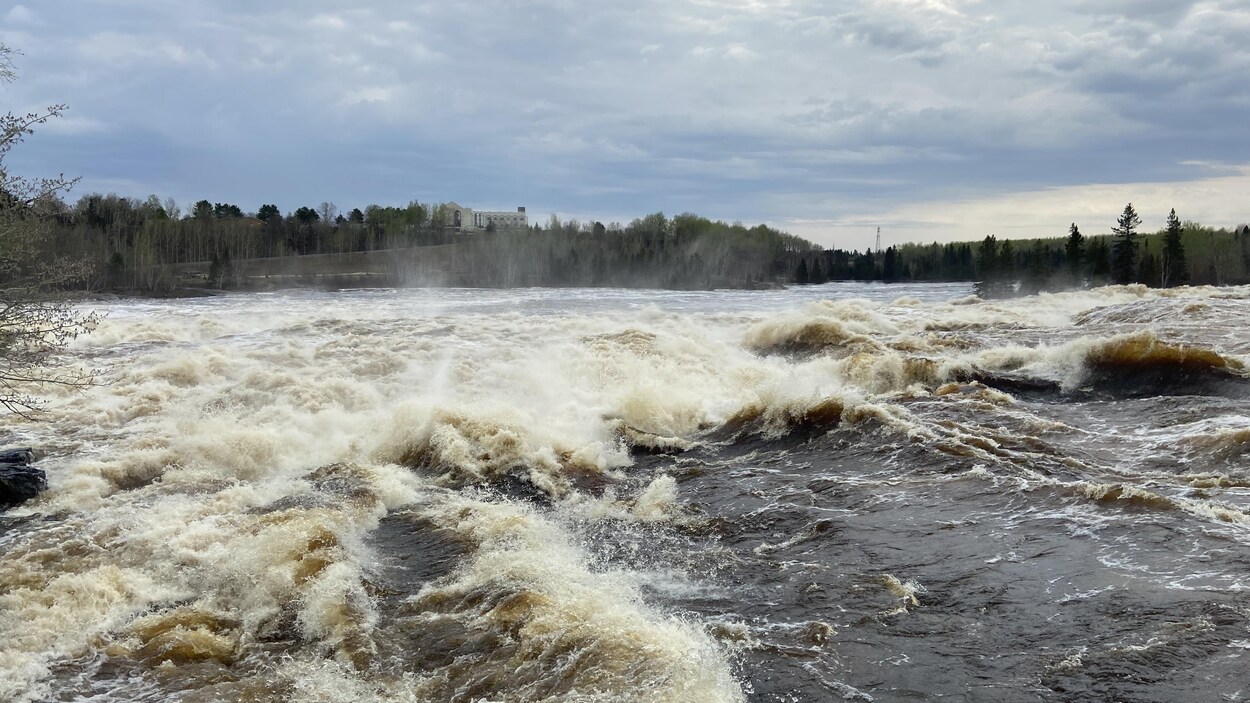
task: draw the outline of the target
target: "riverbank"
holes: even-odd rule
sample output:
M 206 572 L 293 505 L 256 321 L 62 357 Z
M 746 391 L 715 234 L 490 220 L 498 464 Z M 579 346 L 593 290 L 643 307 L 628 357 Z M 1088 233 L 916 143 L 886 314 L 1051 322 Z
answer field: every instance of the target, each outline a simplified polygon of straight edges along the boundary
M 492 288 L 585 287 L 583 283 L 563 282 L 559 275 L 508 273 L 506 265 L 504 275 L 485 277 L 471 263 L 481 253 L 462 244 L 441 245 L 357 252 L 243 259 L 227 262 L 202 261 L 154 266 L 144 278 L 150 284 L 144 287 L 108 288 L 105 293 L 141 297 L 170 298 L 200 297 L 231 291 L 253 292 L 292 289 L 334 290 L 368 288 Z M 663 278 L 658 271 L 653 275 L 637 274 L 624 280 L 605 278 L 603 287 L 674 290 L 764 290 L 785 288 L 780 280 L 765 281 L 725 276 L 693 277 L 682 279 Z

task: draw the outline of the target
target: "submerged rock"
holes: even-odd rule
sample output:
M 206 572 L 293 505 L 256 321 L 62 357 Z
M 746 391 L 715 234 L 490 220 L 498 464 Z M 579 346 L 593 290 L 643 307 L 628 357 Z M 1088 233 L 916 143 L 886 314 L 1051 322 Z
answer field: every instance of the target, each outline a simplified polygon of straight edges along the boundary
M 29 465 L 34 459 L 33 449 L 25 448 L 0 450 L 0 511 L 20 505 L 33 498 L 47 488 L 46 473 Z

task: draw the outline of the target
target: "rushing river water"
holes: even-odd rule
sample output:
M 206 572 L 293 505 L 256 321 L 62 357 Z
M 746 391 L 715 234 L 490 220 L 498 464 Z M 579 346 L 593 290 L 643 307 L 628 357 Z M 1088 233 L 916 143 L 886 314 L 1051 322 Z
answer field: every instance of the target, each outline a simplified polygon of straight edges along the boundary
M 101 372 L 98 387 L 51 397 L 41 423 L 4 419 L 7 445 L 34 445 L 53 488 L 40 499 L 0 518 L 0 701 L 674 701 L 1238 701 L 1250 694 L 1250 289 L 1107 289 L 985 303 L 971 297 L 968 285 L 825 285 L 787 291 L 694 293 L 605 290 L 424 290 L 236 295 L 194 300 L 101 302 L 102 324 L 74 344 L 65 362 Z

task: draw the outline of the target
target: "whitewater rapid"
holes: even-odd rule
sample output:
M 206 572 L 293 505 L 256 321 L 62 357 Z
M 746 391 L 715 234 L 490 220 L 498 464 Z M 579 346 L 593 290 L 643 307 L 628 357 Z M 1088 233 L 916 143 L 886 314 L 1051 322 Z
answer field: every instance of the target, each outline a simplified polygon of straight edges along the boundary
M 53 389 L 39 423 L 5 417 L 6 444 L 35 446 L 52 490 L 0 519 L 0 700 L 622 701 L 893 700 L 963 696 L 968 700 L 1203 699 L 1250 695 L 1244 672 L 1250 639 L 1250 513 L 1248 289 L 1119 287 L 985 303 L 965 285 L 830 284 L 784 291 L 694 293 L 572 289 L 289 292 L 171 301 L 102 301 L 99 327 L 76 341 L 61 362 L 99 373 L 101 383 L 83 393 Z

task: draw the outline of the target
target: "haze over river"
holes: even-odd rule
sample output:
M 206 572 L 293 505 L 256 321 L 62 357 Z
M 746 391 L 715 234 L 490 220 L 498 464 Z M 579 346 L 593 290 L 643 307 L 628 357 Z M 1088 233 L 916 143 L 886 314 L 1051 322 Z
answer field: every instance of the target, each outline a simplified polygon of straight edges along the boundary
M 1250 696 L 1250 288 L 1113 288 L 981 303 L 966 284 L 891 286 L 841 283 L 779 291 L 705 293 L 576 289 L 289 292 L 186 300 L 101 302 L 102 323 L 72 345 L 65 362 L 101 371 L 100 386 L 51 398 L 41 423 L 3 418 L 7 446 L 36 446 L 52 490 L 0 519 L 0 701 L 674 701 L 1236 701 Z

